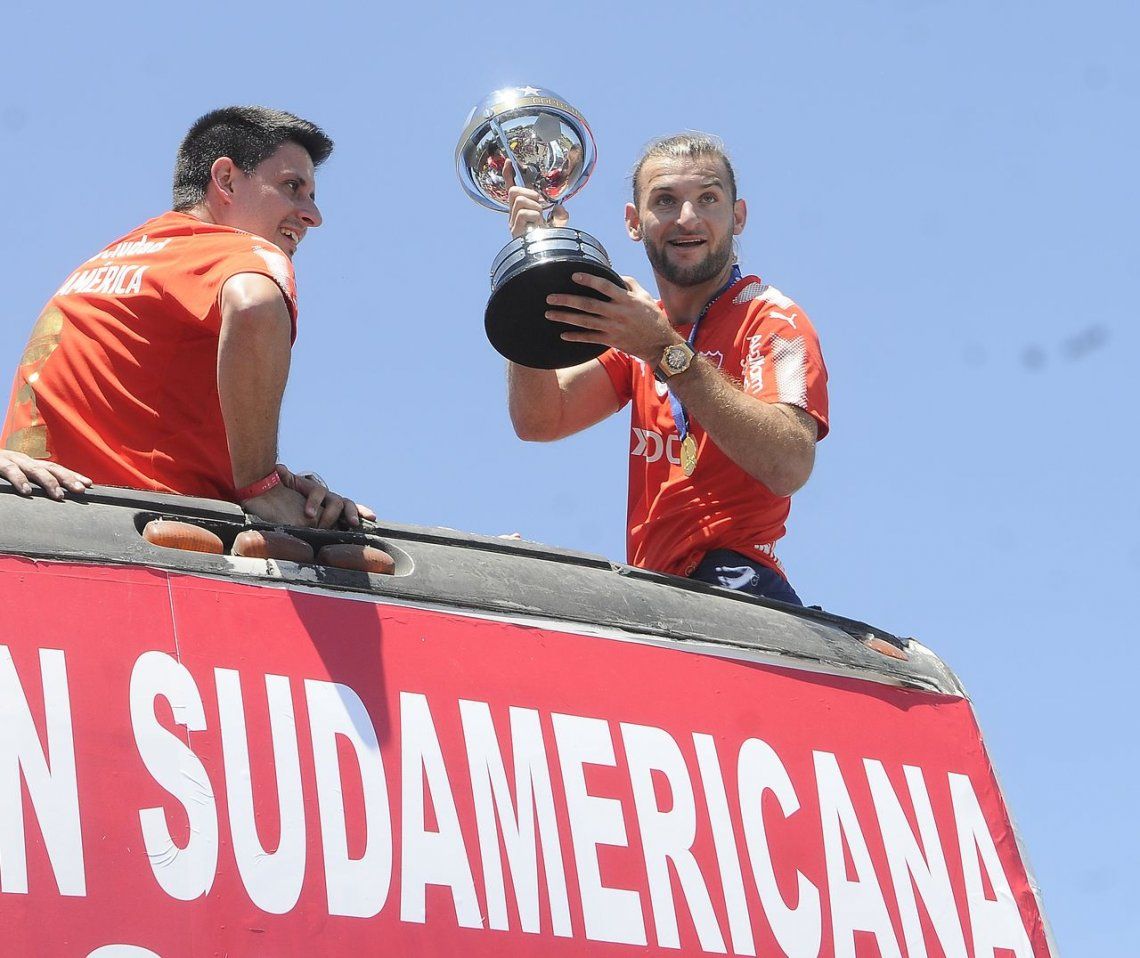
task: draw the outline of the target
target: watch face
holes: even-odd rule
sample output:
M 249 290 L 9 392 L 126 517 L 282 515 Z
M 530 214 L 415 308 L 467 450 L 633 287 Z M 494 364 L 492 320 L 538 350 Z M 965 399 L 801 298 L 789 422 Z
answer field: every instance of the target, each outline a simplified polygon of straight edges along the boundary
M 687 355 L 686 351 L 680 346 L 673 346 L 668 349 L 665 356 L 665 363 L 672 371 L 678 371 L 684 368 Z

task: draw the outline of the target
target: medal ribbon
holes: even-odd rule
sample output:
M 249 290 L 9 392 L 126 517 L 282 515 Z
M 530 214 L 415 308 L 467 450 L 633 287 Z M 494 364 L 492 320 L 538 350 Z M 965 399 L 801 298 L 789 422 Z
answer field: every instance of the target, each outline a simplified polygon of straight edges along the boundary
M 734 264 L 728 281 L 708 301 L 694 322 L 687 340 L 688 346 L 692 349 L 694 345 L 700 323 L 711 308 L 721 297 L 730 288 L 742 278 L 742 273 L 738 264 Z M 681 403 L 674 395 L 670 389 L 668 393 L 670 405 L 681 441 L 684 442 L 689 432 L 689 423 L 686 411 Z

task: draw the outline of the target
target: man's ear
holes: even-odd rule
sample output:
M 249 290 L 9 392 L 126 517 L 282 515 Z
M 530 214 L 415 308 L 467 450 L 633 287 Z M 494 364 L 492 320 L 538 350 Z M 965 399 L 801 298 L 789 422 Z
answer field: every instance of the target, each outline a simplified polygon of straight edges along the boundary
M 640 219 L 636 206 L 632 203 L 627 203 L 625 209 L 625 219 L 628 233 L 631 239 L 640 243 L 642 237 Z
M 734 220 L 733 235 L 739 235 L 743 232 L 747 218 L 747 208 L 746 203 L 743 199 L 739 199 L 735 202 L 733 211 L 734 215 Z
M 239 172 L 238 168 L 231 158 L 224 156 L 216 159 L 211 166 L 210 173 L 210 183 L 222 201 L 227 203 L 232 201 L 232 195 L 234 191 L 234 183 Z

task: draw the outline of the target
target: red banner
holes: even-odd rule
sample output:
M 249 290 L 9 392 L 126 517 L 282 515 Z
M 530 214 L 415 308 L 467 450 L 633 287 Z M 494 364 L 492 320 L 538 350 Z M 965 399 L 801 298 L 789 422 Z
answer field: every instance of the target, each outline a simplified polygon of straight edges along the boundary
M 112 958 L 116 956 L 509 955 L 740 955 L 1025 958 L 1050 954 L 1040 913 L 970 707 L 963 699 L 672 648 L 334 596 L 126 568 L 87 567 L 0 557 L 0 935 L 6 954 Z

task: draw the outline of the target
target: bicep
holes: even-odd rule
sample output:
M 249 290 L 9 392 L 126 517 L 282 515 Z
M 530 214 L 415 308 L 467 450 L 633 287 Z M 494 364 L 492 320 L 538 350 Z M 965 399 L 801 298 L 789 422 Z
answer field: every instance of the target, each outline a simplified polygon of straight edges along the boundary
M 282 321 L 288 326 L 291 322 L 288 308 L 280 288 L 270 277 L 257 273 L 239 273 L 229 278 L 222 287 L 219 296 L 223 323 L 246 317 L 255 317 L 260 319 Z
M 221 291 L 222 321 L 218 344 L 217 370 L 219 391 L 225 397 L 241 396 L 247 402 L 252 391 L 261 391 L 269 395 L 279 395 L 283 390 L 290 363 L 291 341 L 291 319 L 282 294 L 273 281 L 259 274 L 246 273 L 237 275 L 228 280 Z

